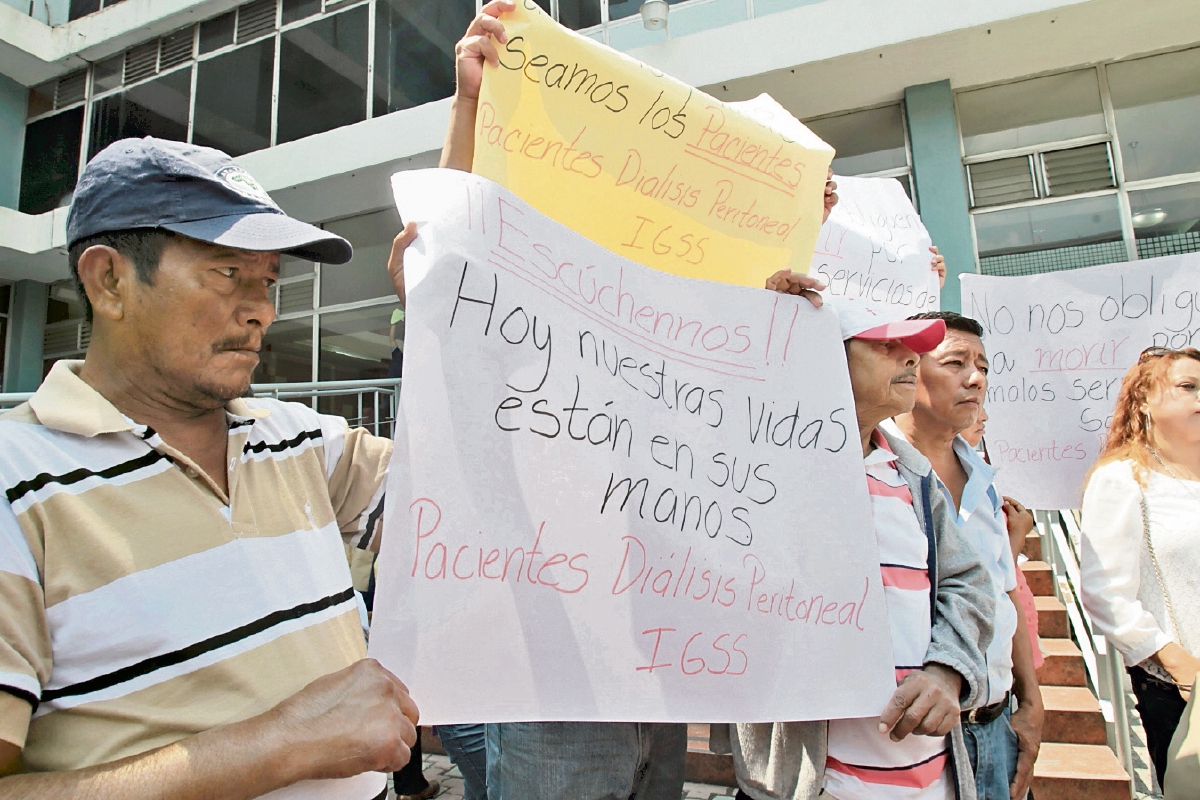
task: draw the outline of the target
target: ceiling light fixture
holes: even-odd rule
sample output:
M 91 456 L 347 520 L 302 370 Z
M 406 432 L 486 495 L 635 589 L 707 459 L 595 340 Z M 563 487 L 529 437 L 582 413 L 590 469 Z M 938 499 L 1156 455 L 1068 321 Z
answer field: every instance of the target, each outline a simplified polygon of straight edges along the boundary
M 647 0 L 640 6 L 640 12 L 645 30 L 652 31 L 666 30 L 667 26 L 669 7 L 667 0 Z

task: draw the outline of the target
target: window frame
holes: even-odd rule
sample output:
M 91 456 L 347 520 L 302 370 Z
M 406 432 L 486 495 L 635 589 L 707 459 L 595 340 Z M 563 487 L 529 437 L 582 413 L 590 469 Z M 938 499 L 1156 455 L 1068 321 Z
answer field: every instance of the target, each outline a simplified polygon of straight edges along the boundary
M 1169 187 L 1200 182 L 1200 172 L 1182 173 L 1150 179 L 1127 181 L 1125 177 L 1120 135 L 1107 76 L 1107 68 L 1112 64 L 1200 48 L 1194 44 L 1157 53 L 1099 63 L 1087 68 L 1095 69 L 1107 133 L 1086 136 L 968 156 L 960 129 L 959 137 L 960 157 L 969 194 L 971 196 L 969 165 L 1012 157 L 1027 156 L 1034 160 L 1034 179 L 1038 197 L 1028 200 L 970 209 L 972 239 L 974 244 L 976 273 L 983 273 L 976 229 L 976 216 L 1018 208 L 1046 205 L 1096 197 L 1116 195 L 1124 249 L 1129 261 L 1139 260 L 1137 241 L 1133 225 L 1130 192 Z M 1114 183 L 1112 188 L 1059 196 L 1047 196 L 1042 153 L 1091 145 L 1105 142 L 1108 146 L 1110 168 Z M 1016 81 L 1006 81 L 969 87 L 954 92 L 954 105 L 956 120 L 959 113 L 958 97 L 964 92 L 1002 85 L 1018 83 L 1035 78 L 1076 71 L 1080 68 L 1074 68 L 1024 77 Z
M 806 124 L 857 113 L 898 106 L 900 113 L 903 135 L 906 166 L 850 175 L 846 177 L 883 178 L 905 178 L 910 189 L 913 206 L 919 211 L 919 199 L 913 173 L 912 148 L 905 101 L 903 99 L 893 102 L 885 102 L 853 109 L 839 111 L 808 118 L 802 122 Z

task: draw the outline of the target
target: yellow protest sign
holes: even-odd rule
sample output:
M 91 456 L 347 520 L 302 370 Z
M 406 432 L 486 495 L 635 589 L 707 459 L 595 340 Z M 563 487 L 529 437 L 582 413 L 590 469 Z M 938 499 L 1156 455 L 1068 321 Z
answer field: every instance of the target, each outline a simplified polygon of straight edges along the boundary
M 758 287 L 779 268 L 807 273 L 822 218 L 823 186 L 834 151 L 767 96 L 745 104 L 725 104 L 642 63 L 556 24 L 531 0 L 518 0 L 515 11 L 502 15 L 509 41 L 497 45 L 499 66 L 486 66 L 476 122 L 473 171 L 511 190 L 541 212 L 621 255 L 667 273 Z

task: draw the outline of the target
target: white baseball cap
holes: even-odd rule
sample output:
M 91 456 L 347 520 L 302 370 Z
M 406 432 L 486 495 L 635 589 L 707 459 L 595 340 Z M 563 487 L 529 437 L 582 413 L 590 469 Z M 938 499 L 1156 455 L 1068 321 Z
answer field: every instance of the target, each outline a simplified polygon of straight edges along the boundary
M 945 322 L 939 319 L 923 320 L 889 320 L 887 315 L 866 302 L 850 297 L 826 298 L 838 315 L 843 341 L 853 338 L 878 341 L 898 340 L 918 354 L 929 352 L 938 346 L 945 337 L 946 327 Z

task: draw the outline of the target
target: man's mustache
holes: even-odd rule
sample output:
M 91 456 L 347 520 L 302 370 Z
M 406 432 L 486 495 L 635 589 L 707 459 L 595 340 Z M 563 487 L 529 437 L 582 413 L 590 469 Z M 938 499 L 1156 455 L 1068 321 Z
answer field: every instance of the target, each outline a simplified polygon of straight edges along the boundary
M 213 345 L 213 352 L 218 353 L 231 350 L 250 350 L 258 353 L 261 346 L 261 341 L 256 337 L 252 335 L 248 335 L 243 337 L 229 338 L 219 341 Z

